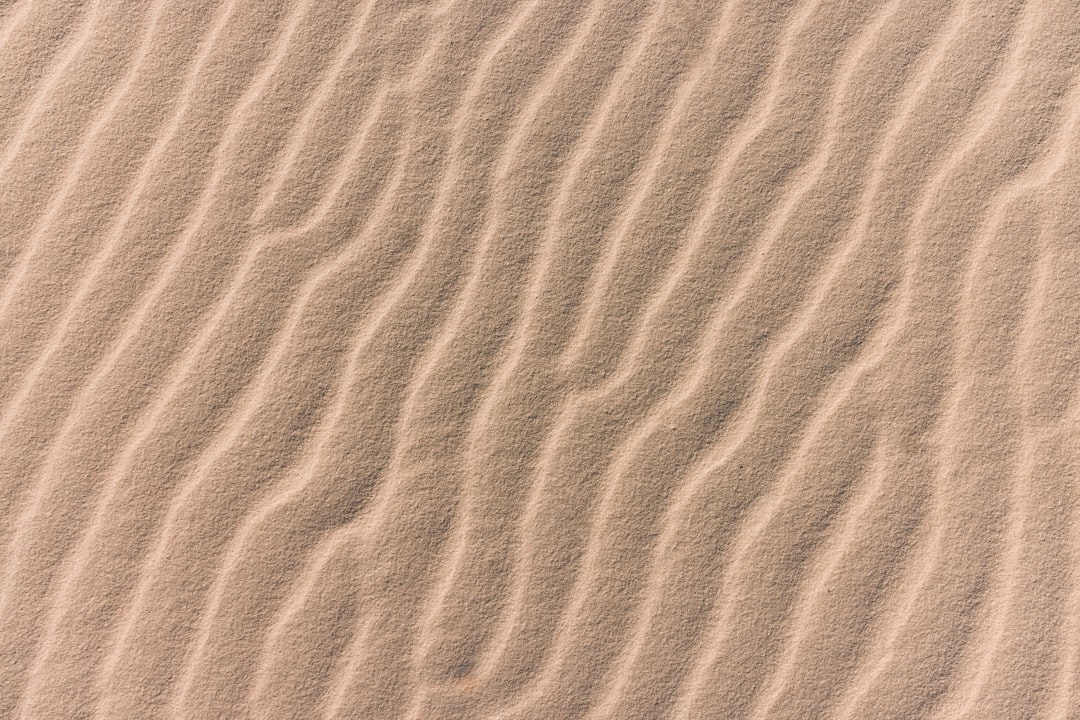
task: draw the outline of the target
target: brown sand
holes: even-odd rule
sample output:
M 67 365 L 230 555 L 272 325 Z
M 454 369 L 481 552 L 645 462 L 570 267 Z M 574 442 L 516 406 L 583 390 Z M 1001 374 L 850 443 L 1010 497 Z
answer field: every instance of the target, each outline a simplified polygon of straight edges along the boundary
M 0 22 L 0 718 L 115 720 L 163 718 L 553 719 L 1080 718 L 1080 3 L 1069 0 L 5 0 Z

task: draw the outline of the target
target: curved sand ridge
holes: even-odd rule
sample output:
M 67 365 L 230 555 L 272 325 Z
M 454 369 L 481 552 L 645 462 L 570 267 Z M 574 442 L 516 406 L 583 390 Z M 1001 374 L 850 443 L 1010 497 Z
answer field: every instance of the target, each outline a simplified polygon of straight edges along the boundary
M 1080 5 L 1062 0 L 618 0 L 214 0 L 7 0 L 0 16 L 0 718 L 340 718 L 467 719 L 1080 718 Z

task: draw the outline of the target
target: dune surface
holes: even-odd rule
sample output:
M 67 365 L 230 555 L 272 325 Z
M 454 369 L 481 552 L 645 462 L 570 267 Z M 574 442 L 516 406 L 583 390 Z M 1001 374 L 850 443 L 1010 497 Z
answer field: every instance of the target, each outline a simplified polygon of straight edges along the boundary
M 1080 719 L 1080 4 L 1072 0 L 0 0 L 0 719 L 805 720 Z

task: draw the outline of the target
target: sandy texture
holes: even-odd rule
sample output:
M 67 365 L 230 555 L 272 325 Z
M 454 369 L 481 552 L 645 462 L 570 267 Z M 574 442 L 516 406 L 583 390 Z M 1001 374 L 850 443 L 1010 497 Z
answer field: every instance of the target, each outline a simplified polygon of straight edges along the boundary
M 1080 718 L 1080 3 L 1063 0 L 8 0 L 0 3 L 0 719 L 719 720 Z

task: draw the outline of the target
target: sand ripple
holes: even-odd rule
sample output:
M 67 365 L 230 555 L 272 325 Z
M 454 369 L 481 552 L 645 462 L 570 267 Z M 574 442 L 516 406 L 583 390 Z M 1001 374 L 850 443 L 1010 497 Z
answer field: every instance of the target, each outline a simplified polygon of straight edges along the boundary
M 1080 5 L 1062 0 L 394 0 L 8 0 L 0 2 L 0 718 L 555 720 L 1080 718 Z

